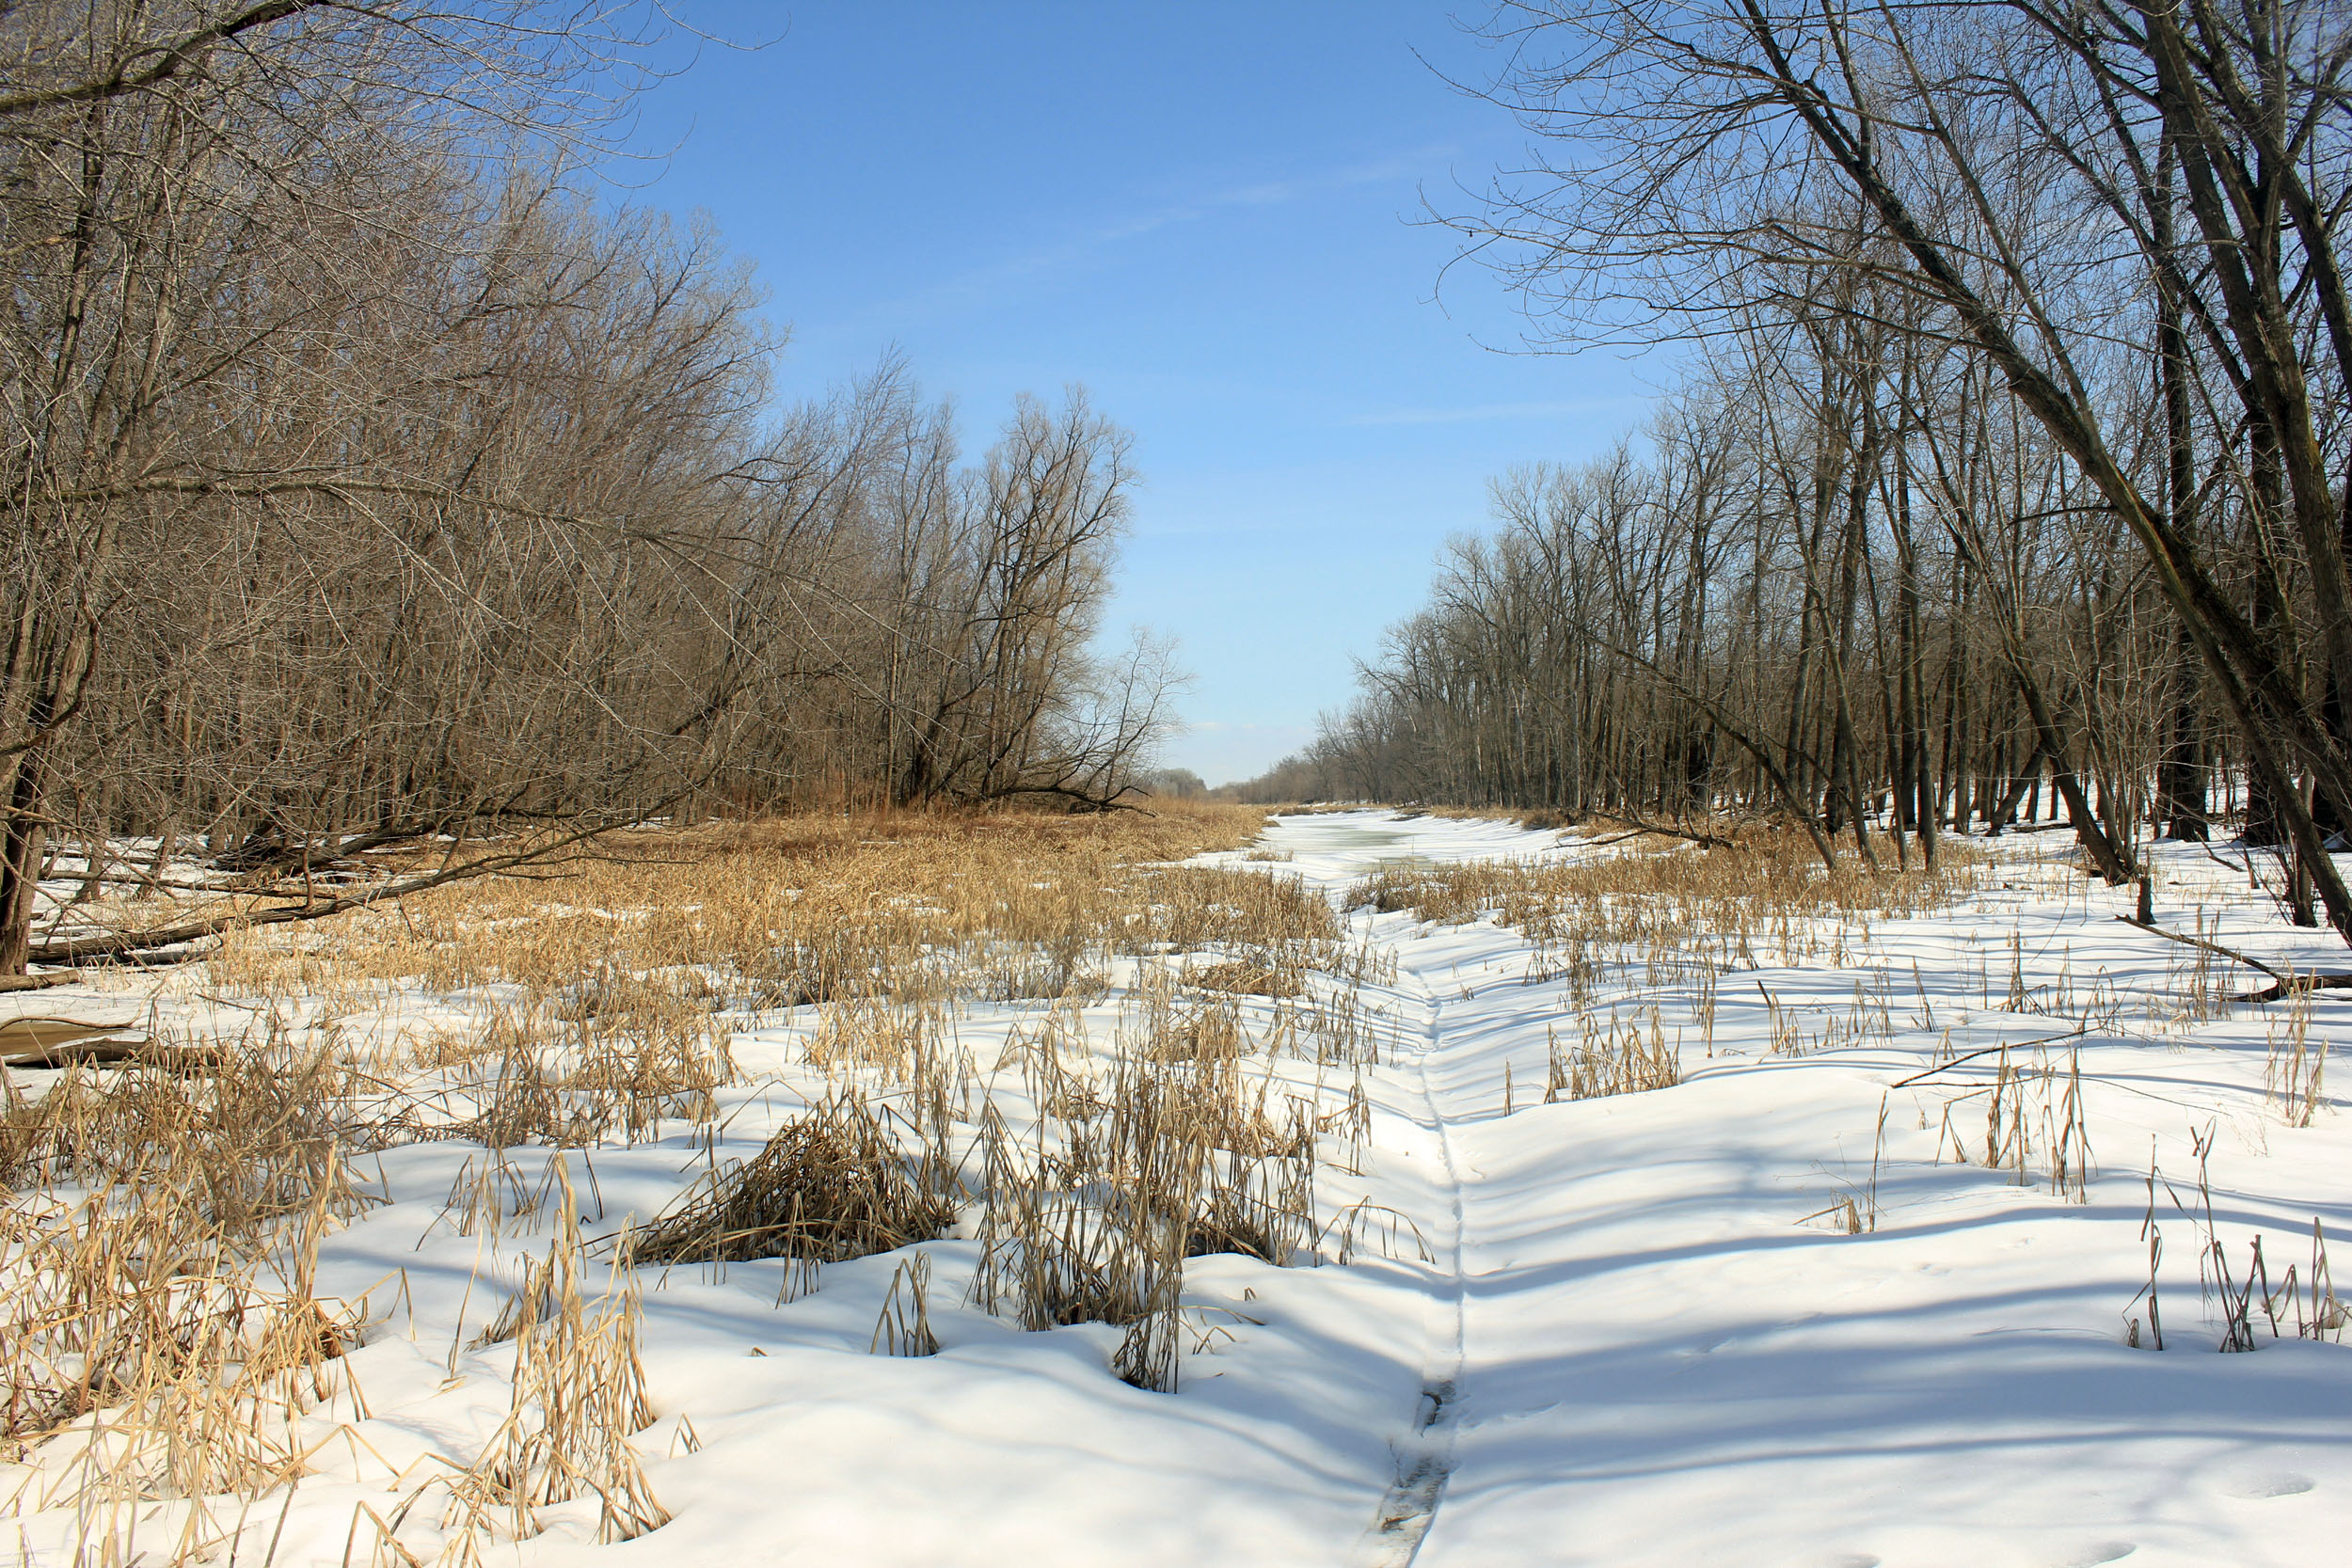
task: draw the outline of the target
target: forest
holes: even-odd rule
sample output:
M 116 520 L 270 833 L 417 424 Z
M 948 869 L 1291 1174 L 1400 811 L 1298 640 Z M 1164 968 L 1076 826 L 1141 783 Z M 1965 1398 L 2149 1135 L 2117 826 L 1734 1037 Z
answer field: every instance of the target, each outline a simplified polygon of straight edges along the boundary
M 1788 817 L 1872 861 L 1934 860 L 1937 834 L 2061 816 L 2108 881 L 2132 879 L 2149 835 L 2199 843 L 2221 816 L 2283 854 L 2294 917 L 2352 934 L 2352 904 L 2323 850 L 2352 808 L 2351 318 L 2337 229 L 2352 192 L 2344 19 L 2328 4 L 1716 8 L 1643 4 L 1504 7 L 1494 24 L 1513 64 L 1492 91 L 1534 137 L 1537 156 L 1441 219 L 1528 299 L 1539 342 L 1599 353 L 1607 344 L 1658 348 L 1673 377 L 1650 427 L 1594 462 L 1523 466 L 1492 482 L 1493 532 L 1448 547 L 1422 611 L 1390 629 L 1348 708 L 1325 716 L 1316 743 L 1237 794 L 1507 805 L 1689 825 L 1721 810 Z
M 1121 794 L 1171 719 L 1168 650 L 1149 641 L 1105 655 L 1096 638 L 1133 487 L 1131 438 L 1073 390 L 1058 404 L 1021 401 L 978 451 L 895 357 L 852 387 L 795 401 L 777 380 L 786 334 L 715 233 L 628 203 L 609 182 L 618 119 L 648 73 L 653 8 L 258 3 L 148 5 L 36 0 L 0 18 L 0 240 L 14 283 L 0 339 L 8 572 L 0 592 L 0 975 L 123 948 L 130 938 L 56 936 L 74 916 L 38 891 L 59 853 L 79 855 L 79 896 L 162 883 L 186 853 L 307 918 L 341 906 L 319 883 L 384 846 L 499 835 L 505 863 L 660 816 L 806 805 L 1037 800 L 1099 807 Z

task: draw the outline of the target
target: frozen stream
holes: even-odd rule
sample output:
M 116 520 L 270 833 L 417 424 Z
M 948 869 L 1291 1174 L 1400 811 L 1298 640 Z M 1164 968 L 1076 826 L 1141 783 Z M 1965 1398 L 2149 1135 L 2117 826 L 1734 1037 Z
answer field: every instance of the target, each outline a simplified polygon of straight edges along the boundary
M 2052 1021 L 1984 1007 L 1971 958 L 2018 931 L 2028 982 L 2104 972 L 2125 985 L 2177 986 L 2169 956 L 2110 919 L 2099 894 L 2089 908 L 1987 898 L 1988 908 L 1884 926 L 1846 968 L 1760 970 L 1753 978 L 1786 1006 L 1833 1017 L 1863 984 L 1897 974 L 1928 1006 L 1882 1045 L 1771 1056 L 1770 1012 L 1756 985 L 1724 984 L 1712 1059 L 1687 1044 L 1681 1087 L 1576 1103 L 1538 1104 L 1546 1031 L 1570 1028 L 1559 984 L 1525 985 L 1526 944 L 1490 924 L 1422 928 L 1406 915 L 1359 920 L 1398 956 L 1398 1061 L 1380 1074 L 1376 1197 L 1407 1212 L 1437 1254 L 1425 1298 L 1397 1316 L 1422 1335 L 1423 1402 L 1395 1438 L 1398 1468 L 1365 1551 L 1384 1562 L 1993 1564 L 2296 1562 L 2352 1523 L 2352 1350 L 2263 1334 L 2255 1355 L 2221 1355 L 2189 1214 L 2162 1201 L 2170 1347 L 2163 1355 L 2122 1344 L 2123 1310 L 2146 1277 L 2147 1161 L 2194 1186 L 2194 1144 L 2210 1135 L 2218 1239 L 2235 1274 L 2259 1230 L 2278 1259 L 2307 1259 L 2312 1217 L 2339 1237 L 2352 1229 L 2352 1166 L 2341 1117 L 2290 1130 L 2264 1112 L 2260 1019 L 2167 1037 L 2093 1037 L 2084 1047 L 2089 1126 L 2100 1168 L 2082 1204 L 1936 1154 L 1944 1102 L 1960 1098 L 1980 1141 L 1985 1074 L 1963 1067 L 1901 1090 L 1955 1024 L 1986 1040 L 2049 1035 Z M 1307 878 L 1330 888 L 1399 851 L 1445 861 L 1546 843 L 1486 824 L 1417 819 L 1368 845 L 1347 818 L 1282 818 L 1269 835 Z M 1873 1233 L 1794 1222 L 1869 1181 L 1882 1102 L 1886 1106 Z M 1669 990 L 1638 999 L 1694 1038 L 1693 998 Z M 1505 1065 L 1521 1088 L 1504 1115 Z

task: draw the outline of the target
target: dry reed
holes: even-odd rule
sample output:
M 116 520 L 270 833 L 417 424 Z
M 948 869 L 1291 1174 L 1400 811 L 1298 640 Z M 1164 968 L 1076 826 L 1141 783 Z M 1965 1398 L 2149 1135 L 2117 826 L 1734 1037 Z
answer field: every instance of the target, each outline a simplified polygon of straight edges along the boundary
M 904 1156 L 875 1111 L 862 1100 L 842 1096 L 820 1103 L 776 1133 L 755 1156 L 707 1179 L 633 1237 L 634 1258 L 639 1262 L 734 1261 L 782 1257 L 836 1262 L 893 1250 L 937 1235 L 955 1216 L 949 1197 L 922 1180 L 918 1166 Z

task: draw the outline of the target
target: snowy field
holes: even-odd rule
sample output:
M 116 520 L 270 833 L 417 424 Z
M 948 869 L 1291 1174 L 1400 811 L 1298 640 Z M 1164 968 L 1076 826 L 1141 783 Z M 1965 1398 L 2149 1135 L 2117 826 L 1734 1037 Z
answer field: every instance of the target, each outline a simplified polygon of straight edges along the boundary
M 1319 1117 L 1311 1242 L 1290 1268 L 1228 1252 L 1184 1264 L 1174 1393 L 1130 1386 L 1112 1373 L 1125 1332 L 1099 1323 L 1032 1332 L 974 1301 L 989 1245 L 966 1213 L 946 1238 L 812 1271 L 783 1259 L 640 1268 L 611 1285 L 610 1240 L 761 1148 L 837 1082 L 809 1061 L 823 1008 L 725 1018 L 735 1069 L 707 1123 L 586 1150 L 517 1145 L 493 1171 L 480 1145 L 446 1138 L 392 1144 L 362 1162 L 372 1201 L 320 1243 L 314 1290 L 367 1324 L 300 1427 L 304 1476 L 237 1505 L 202 1554 L 237 1563 L 582 1562 L 883 1568 L 1356 1564 L 1865 1565 L 2312 1564 L 2333 1560 L 2352 1522 L 2352 1368 L 2321 1253 L 2352 1265 L 2352 1124 L 2314 1064 L 2352 1013 L 2352 992 L 2233 1006 L 2262 977 L 2121 922 L 2134 896 L 2081 876 L 2062 832 L 1973 843 L 1969 892 L 1945 906 L 1712 942 L 1705 964 L 1608 961 L 1483 913 L 1428 921 L 1413 907 L 1345 911 L 1353 977 L 1318 974 L 1303 998 L 1236 997 L 1249 1081 Z M 453 1527 L 450 1490 L 521 1409 L 516 1344 L 491 1333 L 533 1263 L 557 1256 L 580 1270 L 594 1325 L 636 1311 L 645 1426 L 627 1440 L 667 1524 L 602 1544 L 596 1495 L 545 1504 L 503 1532 Z M 1337 901 L 1383 873 L 1399 885 L 1481 861 L 1574 861 L 1638 852 L 1494 823 L 1367 812 L 1275 818 L 1257 851 L 1205 862 L 1295 879 Z M 968 1003 L 945 1023 L 1013 1143 L 1039 1136 L 1047 1096 L 1025 1054 L 1050 1013 L 1077 1081 L 1104 1082 L 1142 974 L 1131 958 L 1083 1005 Z M 2157 920 L 2287 966 L 2348 967 L 2330 940 L 2286 927 L 2232 850 L 2160 847 Z M 100 1562 L 93 1506 L 66 1482 L 89 1448 L 56 1439 L 6 1466 L 7 1536 L 28 1563 Z M 188 1504 L 117 1499 L 103 1523 L 116 1560 L 171 1560 Z M 1367 1044 L 1352 1062 L 1265 1044 L 1304 1007 L 1348 1015 Z M 1672 1085 L 1574 1098 L 1577 1062 L 1677 1063 Z M 8 997 L 14 1015 L 132 1008 L 124 993 Z M 200 1022 L 228 1004 L 183 980 L 153 1006 Z M 934 1354 L 890 1354 L 916 1288 Z

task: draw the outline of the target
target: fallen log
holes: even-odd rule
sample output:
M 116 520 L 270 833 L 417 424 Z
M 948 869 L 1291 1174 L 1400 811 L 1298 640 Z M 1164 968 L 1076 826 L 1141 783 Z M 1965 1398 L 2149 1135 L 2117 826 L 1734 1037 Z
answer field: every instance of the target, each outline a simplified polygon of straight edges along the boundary
M 236 930 L 311 921 L 429 891 L 456 881 L 501 874 L 528 874 L 559 856 L 581 851 L 596 839 L 644 823 L 679 799 L 675 794 L 644 810 L 559 834 L 551 839 L 487 855 L 479 860 L 444 864 L 440 869 L 394 879 L 362 890 L 312 897 L 283 907 L 230 911 L 142 931 L 52 939 L 32 947 L 27 961 L 43 965 L 77 965 L 99 962 L 156 963 L 184 961 L 199 955 L 192 953 L 170 958 L 145 958 L 158 949 L 183 947 Z
M 227 1054 L 217 1046 L 167 1046 L 117 1023 L 96 1023 L 58 1017 L 24 1017 L 0 1022 L 0 1066 L 20 1070 L 56 1070 L 76 1065 L 99 1067 L 147 1066 L 168 1071 L 202 1070 L 223 1066 Z
M 0 1021 L 0 1057 L 28 1050 L 40 1051 L 84 1038 L 125 1033 L 126 1026 L 120 1023 L 93 1022 L 55 1016 L 22 1016 Z
M 86 977 L 79 970 L 65 970 L 56 972 L 13 975 L 0 975 L 0 992 L 35 990 L 74 983 Z
M 105 1039 L 79 1042 L 24 1055 L 0 1059 L 0 1065 L 15 1070 L 59 1070 L 75 1065 L 103 1068 L 145 1067 L 167 1072 L 195 1072 L 215 1070 L 228 1064 L 225 1052 L 210 1047 L 163 1046 L 148 1040 Z

